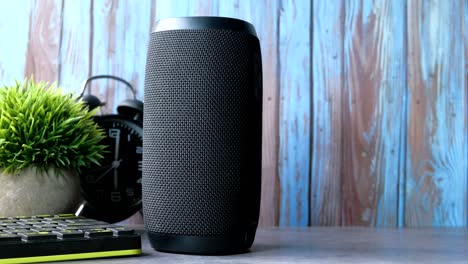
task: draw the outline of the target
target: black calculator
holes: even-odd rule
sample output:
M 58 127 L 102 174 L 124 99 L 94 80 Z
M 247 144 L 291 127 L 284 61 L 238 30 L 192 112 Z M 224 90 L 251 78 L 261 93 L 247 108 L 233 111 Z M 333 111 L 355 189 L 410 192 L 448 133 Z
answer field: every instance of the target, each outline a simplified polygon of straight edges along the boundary
M 133 256 L 141 254 L 141 237 L 132 229 L 125 227 L 70 214 L 61 214 L 57 215 L 40 215 L 32 216 L 0 217 L 0 264 L 7 263 L 29 263 L 59 261 L 96 258 L 122 256 Z

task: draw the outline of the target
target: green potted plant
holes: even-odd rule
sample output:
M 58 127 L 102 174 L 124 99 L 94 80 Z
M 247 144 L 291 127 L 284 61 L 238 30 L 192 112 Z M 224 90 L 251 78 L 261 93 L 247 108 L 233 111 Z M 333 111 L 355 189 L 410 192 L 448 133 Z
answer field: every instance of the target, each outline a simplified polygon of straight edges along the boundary
M 66 212 L 73 209 L 80 197 L 80 188 L 79 175 L 80 169 L 99 163 L 105 147 L 99 143 L 105 137 L 104 133 L 93 120 L 94 111 L 89 111 L 76 95 L 62 93 L 61 89 L 49 84 L 26 79 L 11 86 L 4 86 L 0 88 L 0 216 L 25 215 L 60 213 Z

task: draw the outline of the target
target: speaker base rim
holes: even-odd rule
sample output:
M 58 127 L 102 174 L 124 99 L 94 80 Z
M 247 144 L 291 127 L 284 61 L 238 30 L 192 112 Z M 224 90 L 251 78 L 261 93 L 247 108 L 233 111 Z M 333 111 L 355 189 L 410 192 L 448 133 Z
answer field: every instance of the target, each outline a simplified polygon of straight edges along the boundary
M 204 236 L 190 236 L 153 232 L 149 231 L 147 232 L 150 243 L 153 248 L 158 251 L 170 253 L 192 254 L 201 255 L 228 255 L 244 253 L 248 252 L 253 242 L 255 235 L 255 230 L 246 232 L 239 232 L 239 235 L 231 236 L 212 236 L 208 237 Z

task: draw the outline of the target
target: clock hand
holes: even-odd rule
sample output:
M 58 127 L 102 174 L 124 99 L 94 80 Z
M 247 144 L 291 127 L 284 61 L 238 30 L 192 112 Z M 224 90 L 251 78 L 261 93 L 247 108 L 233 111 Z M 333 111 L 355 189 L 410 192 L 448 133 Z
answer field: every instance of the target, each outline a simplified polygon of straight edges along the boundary
M 108 169 L 95 180 L 94 183 L 96 183 L 109 173 L 112 169 L 118 168 L 120 166 L 120 162 L 123 160 L 119 160 L 117 161 L 113 161 L 109 169 Z
M 120 134 L 117 134 L 116 138 L 115 136 L 115 152 L 114 159 L 117 160 L 118 160 L 119 154 L 119 148 L 120 138 Z
M 119 149 L 120 137 L 120 133 L 116 135 L 115 142 L 115 161 L 117 161 L 119 156 Z M 114 169 L 114 190 L 117 190 L 118 186 L 118 171 L 116 166 Z M 120 164 L 121 159 L 119 162 L 119 166 Z
M 118 173 L 117 168 L 114 168 L 114 190 L 117 190 L 118 186 Z

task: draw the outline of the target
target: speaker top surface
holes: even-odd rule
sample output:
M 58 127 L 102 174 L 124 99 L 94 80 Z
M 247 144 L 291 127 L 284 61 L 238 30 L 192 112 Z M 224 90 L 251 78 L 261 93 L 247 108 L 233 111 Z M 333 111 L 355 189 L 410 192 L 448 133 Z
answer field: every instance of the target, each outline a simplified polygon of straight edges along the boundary
M 245 21 L 239 19 L 223 17 L 203 16 L 198 16 L 194 17 L 184 17 L 168 18 L 160 20 L 157 22 L 153 31 L 154 32 L 168 31 L 172 30 L 203 29 L 220 29 L 238 31 L 247 33 L 257 37 L 255 29 L 253 25 Z

